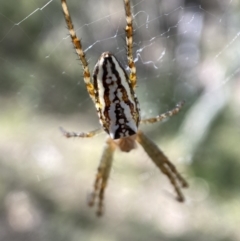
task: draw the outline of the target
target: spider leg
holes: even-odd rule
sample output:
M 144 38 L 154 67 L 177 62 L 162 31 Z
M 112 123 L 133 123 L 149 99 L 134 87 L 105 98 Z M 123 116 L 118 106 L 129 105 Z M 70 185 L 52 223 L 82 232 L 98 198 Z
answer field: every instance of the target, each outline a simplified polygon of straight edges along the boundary
M 130 83 L 133 89 L 137 88 L 136 87 L 137 78 L 136 75 L 136 69 L 133 57 L 133 20 L 131 11 L 130 0 L 124 0 L 125 8 L 126 20 L 127 24 L 125 28 L 126 35 L 127 53 L 128 65 L 130 69 L 130 73 L 129 77 Z
M 77 54 L 82 64 L 83 70 L 83 75 L 85 84 L 89 94 L 93 101 L 94 99 L 94 88 L 92 83 L 91 82 L 90 77 L 90 73 L 87 60 L 86 59 L 85 54 L 83 50 L 81 42 L 78 38 L 74 29 L 74 28 L 70 15 L 67 5 L 66 0 L 61 0 L 62 6 L 63 11 L 66 22 L 70 35 L 73 44 Z
M 163 173 L 167 176 L 174 188 L 177 194 L 177 200 L 181 202 L 185 201 L 184 200 L 184 197 L 179 186 L 179 183 L 183 188 L 188 187 L 188 184 L 182 176 L 180 175 L 175 167 L 158 147 L 154 142 L 153 142 L 145 135 L 140 131 L 138 131 L 137 137 L 137 141 L 141 144 L 143 148 L 151 159 L 162 172 Z
M 101 133 L 103 130 L 104 129 L 100 128 L 97 129 L 86 133 L 82 132 L 78 133 L 74 132 L 69 132 L 64 129 L 61 127 L 59 127 L 60 131 L 62 132 L 65 137 L 69 138 L 74 137 L 89 138 Z
M 111 138 L 108 138 L 100 161 L 94 184 L 94 190 L 91 195 L 88 203 L 90 207 L 91 206 L 94 206 L 96 197 L 98 198 L 97 216 L 101 216 L 103 214 L 104 204 L 103 206 L 105 188 L 106 188 L 112 164 L 113 158 L 113 154 L 115 149 L 115 145 Z
M 161 121 L 167 118 L 177 114 L 181 109 L 185 103 L 185 101 L 182 101 L 178 103 L 175 108 L 160 115 L 156 116 L 157 117 L 141 120 L 141 122 L 139 123 L 145 124 L 149 123 L 153 123 Z

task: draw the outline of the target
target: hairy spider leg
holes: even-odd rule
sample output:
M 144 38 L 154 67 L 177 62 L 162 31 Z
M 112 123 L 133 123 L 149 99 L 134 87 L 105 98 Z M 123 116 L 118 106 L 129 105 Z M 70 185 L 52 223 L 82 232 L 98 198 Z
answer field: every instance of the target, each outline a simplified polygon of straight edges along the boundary
M 138 131 L 137 138 L 136 137 L 137 142 L 141 145 L 150 158 L 156 165 L 161 171 L 163 173 L 167 176 L 174 188 L 177 194 L 177 200 L 181 202 L 185 201 L 184 200 L 184 197 L 179 186 L 179 183 L 183 188 L 188 187 L 188 184 L 182 176 L 180 175 L 175 167 L 168 159 L 155 143 L 152 141 L 144 134 L 140 131 Z
M 125 6 L 126 21 L 127 23 L 126 28 L 125 26 L 126 37 L 127 53 L 128 65 L 130 69 L 130 73 L 129 77 L 130 83 L 133 89 L 137 88 L 136 87 L 137 81 L 136 69 L 133 57 L 133 20 L 131 10 L 130 1 L 128 0 L 124 0 Z
M 103 214 L 104 208 L 104 203 L 103 205 L 104 199 L 104 194 L 107 183 L 112 165 L 114 151 L 115 151 L 116 146 L 114 142 L 111 138 L 108 138 L 106 142 L 102 156 L 100 162 L 96 176 L 94 184 L 94 190 L 91 195 L 88 203 L 90 207 L 91 206 L 94 206 L 96 197 L 98 200 L 97 215 L 100 216 Z
M 139 123 L 144 124 L 153 123 L 161 121 L 165 119 L 174 115 L 178 114 L 178 113 L 181 109 L 185 103 L 185 101 L 182 101 L 178 103 L 175 108 L 162 114 L 155 117 L 141 120 L 141 122 Z
M 101 128 L 96 129 L 92 131 L 88 132 L 84 133 L 86 132 L 75 133 L 77 132 L 69 132 L 64 129 L 64 128 L 61 127 L 59 128 L 61 132 L 62 132 L 65 137 L 69 138 L 73 137 L 88 138 L 92 137 L 99 134 L 103 132 L 103 129 Z
M 74 28 L 70 15 L 66 2 L 66 0 L 61 0 L 62 6 L 63 11 L 64 15 L 72 42 L 75 48 L 77 55 L 78 55 L 82 65 L 83 69 L 83 76 L 86 87 L 89 94 L 92 100 L 95 101 L 94 88 L 93 84 L 91 82 L 91 78 L 87 60 L 86 59 L 84 51 L 82 47 L 81 41 L 78 38 L 74 29 Z

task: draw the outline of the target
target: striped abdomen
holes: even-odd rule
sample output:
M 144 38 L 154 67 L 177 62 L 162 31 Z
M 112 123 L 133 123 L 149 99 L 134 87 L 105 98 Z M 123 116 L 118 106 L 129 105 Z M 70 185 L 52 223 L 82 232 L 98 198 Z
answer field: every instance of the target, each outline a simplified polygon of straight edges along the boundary
M 136 134 L 138 127 L 140 119 L 140 113 L 139 104 L 136 96 L 130 82 L 128 77 L 125 71 L 118 61 L 112 54 L 108 52 L 104 52 L 100 57 L 95 67 L 93 77 L 93 81 L 95 92 L 95 102 L 97 111 L 99 116 L 100 122 L 104 129 L 110 136 L 113 139 L 118 139 L 124 137 L 130 136 Z

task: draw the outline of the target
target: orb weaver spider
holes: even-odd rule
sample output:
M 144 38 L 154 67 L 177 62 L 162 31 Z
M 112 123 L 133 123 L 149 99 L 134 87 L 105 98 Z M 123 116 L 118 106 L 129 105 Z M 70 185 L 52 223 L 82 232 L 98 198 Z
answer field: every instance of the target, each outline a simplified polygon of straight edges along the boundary
M 109 52 L 103 52 L 94 68 L 92 82 L 91 80 L 89 68 L 81 42 L 76 35 L 67 5 L 66 0 L 61 0 L 63 12 L 73 45 L 80 60 L 83 68 L 83 77 L 88 93 L 95 105 L 98 115 L 100 123 L 102 127 L 98 129 L 85 133 L 68 132 L 61 128 L 62 133 L 68 138 L 73 137 L 89 138 L 98 134 L 104 130 L 109 136 L 106 142 L 95 179 L 94 188 L 89 201 L 89 205 L 94 206 L 96 197 L 98 201 L 97 216 L 103 215 L 103 206 L 104 194 L 111 168 L 115 149 L 118 148 L 124 152 L 129 152 L 136 148 L 136 141 L 140 144 L 151 159 L 162 172 L 168 177 L 176 192 L 178 201 L 183 202 L 184 197 L 181 191 L 181 187 L 187 187 L 188 185 L 184 178 L 181 176 L 175 167 L 162 152 L 155 143 L 150 140 L 143 132 L 138 129 L 139 124 L 153 123 L 161 121 L 178 113 L 183 106 L 184 102 L 179 102 L 174 109 L 153 118 L 145 119 L 141 120 L 140 115 L 140 106 L 135 92 L 137 80 L 135 63 L 133 57 L 133 20 L 131 11 L 130 0 L 124 0 L 126 20 L 127 24 L 125 30 L 126 34 L 127 56 L 128 64 L 130 71 L 129 76 L 113 54 Z

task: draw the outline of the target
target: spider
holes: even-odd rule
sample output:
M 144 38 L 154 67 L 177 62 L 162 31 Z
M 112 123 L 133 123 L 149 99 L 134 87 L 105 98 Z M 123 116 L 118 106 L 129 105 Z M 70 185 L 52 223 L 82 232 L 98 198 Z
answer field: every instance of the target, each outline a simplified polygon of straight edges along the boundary
M 130 74 L 128 75 L 115 56 L 109 52 L 102 53 L 96 64 L 93 72 L 93 76 L 91 81 L 89 68 L 81 42 L 76 35 L 67 5 L 66 0 L 61 0 L 62 8 L 71 39 L 77 54 L 81 62 L 83 70 L 83 77 L 88 93 L 95 105 L 98 115 L 100 123 L 102 127 L 86 133 L 82 133 L 69 132 L 59 127 L 66 138 L 74 137 L 89 138 L 98 134 L 104 130 L 108 135 L 97 172 L 94 184 L 94 189 L 89 199 L 89 206 L 94 206 L 96 199 L 98 199 L 97 210 L 96 214 L 100 217 L 103 213 L 104 203 L 104 194 L 107 184 L 112 164 L 114 151 L 118 148 L 124 152 L 129 152 L 136 148 L 136 142 L 140 144 L 147 154 L 160 170 L 163 173 L 167 176 L 176 192 L 178 201 L 183 202 L 184 197 L 181 191 L 181 187 L 185 188 L 189 185 L 173 165 L 155 143 L 150 140 L 143 132 L 138 129 L 139 124 L 153 123 L 161 121 L 166 118 L 177 114 L 184 105 L 184 101 L 178 103 L 175 108 L 153 118 L 145 119 L 141 120 L 140 115 L 140 106 L 135 92 L 137 81 L 136 69 L 133 57 L 133 20 L 131 11 L 130 0 L 124 0 L 126 20 L 126 27 L 125 27 L 127 51 L 127 57 Z

